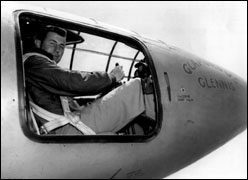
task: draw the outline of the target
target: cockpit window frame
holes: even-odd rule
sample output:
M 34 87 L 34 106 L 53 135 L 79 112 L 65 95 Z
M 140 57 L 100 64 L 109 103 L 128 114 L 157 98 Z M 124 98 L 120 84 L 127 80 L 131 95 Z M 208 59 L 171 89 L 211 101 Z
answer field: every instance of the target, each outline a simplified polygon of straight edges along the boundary
M 20 123 L 23 131 L 26 136 L 32 140 L 37 142 L 44 143 L 104 143 L 128 143 L 132 142 L 133 143 L 148 142 L 152 140 L 157 136 L 161 129 L 162 121 L 162 110 L 160 90 L 157 76 L 153 62 L 150 54 L 147 48 L 138 38 L 121 34 L 107 30 L 103 28 L 82 23 L 71 21 L 66 20 L 59 17 L 38 12 L 34 12 L 26 10 L 18 10 L 13 13 L 14 19 L 16 50 L 17 67 L 18 83 L 18 95 L 19 101 Z M 19 17 L 24 14 L 25 15 L 32 15 L 38 17 L 42 17 L 46 19 L 51 19 L 55 21 L 75 27 L 79 29 L 84 29 L 83 32 L 87 32 L 91 34 L 100 35 L 100 33 L 102 37 L 108 38 L 122 42 L 129 42 L 133 44 L 137 45 L 140 50 L 145 53 L 148 58 L 148 64 L 150 68 L 154 83 L 154 88 L 155 90 L 154 94 L 155 108 L 156 119 L 157 123 L 154 131 L 147 135 L 48 135 L 38 135 L 32 132 L 29 128 L 26 121 L 23 118 L 27 119 L 28 114 L 26 109 L 28 105 L 26 101 L 25 82 L 24 72 L 24 68 L 22 60 L 23 50 L 21 40 L 21 33 L 19 21 Z

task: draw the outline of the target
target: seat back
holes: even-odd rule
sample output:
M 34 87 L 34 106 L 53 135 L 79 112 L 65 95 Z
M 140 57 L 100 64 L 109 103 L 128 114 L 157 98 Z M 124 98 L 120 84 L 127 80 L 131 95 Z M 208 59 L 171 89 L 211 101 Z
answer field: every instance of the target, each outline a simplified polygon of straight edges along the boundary
M 30 95 L 28 94 L 30 93 L 26 93 L 27 95 L 26 100 L 27 106 L 26 111 L 27 109 L 28 119 L 27 117 L 28 121 L 28 123 L 27 121 L 29 129 L 34 133 L 40 135 L 39 127 L 38 126 L 37 122 L 35 118 L 35 116 L 33 112 L 32 108 L 30 104 L 30 101 L 32 101 L 32 99 Z

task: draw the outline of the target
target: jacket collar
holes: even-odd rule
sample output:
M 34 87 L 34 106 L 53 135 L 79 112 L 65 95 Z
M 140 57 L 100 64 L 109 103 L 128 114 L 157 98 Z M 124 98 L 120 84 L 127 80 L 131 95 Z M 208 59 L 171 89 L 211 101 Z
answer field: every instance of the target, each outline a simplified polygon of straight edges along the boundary
M 50 60 L 51 54 L 48 53 L 43 50 L 35 49 L 37 50 L 33 50 L 32 52 L 29 52 L 23 55 L 23 62 L 25 63 L 28 58 L 32 56 L 38 56 L 42 57 L 51 62 L 55 64 L 57 63 L 53 60 L 51 58 Z
M 53 60 L 53 55 L 47 52 L 42 49 L 35 48 L 35 50 L 34 48 L 32 52 L 39 53 L 46 56 L 47 57 L 51 60 Z

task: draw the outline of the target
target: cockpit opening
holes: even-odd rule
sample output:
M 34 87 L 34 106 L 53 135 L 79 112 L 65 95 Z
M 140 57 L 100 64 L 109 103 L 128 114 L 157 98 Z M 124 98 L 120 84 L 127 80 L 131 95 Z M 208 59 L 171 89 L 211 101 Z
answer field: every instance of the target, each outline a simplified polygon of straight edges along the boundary
M 149 136 L 155 132 L 158 127 L 156 116 L 156 102 L 155 91 L 151 68 L 146 52 L 139 43 L 130 37 L 107 31 L 101 28 L 78 24 L 55 18 L 48 17 L 44 15 L 39 15 L 31 13 L 21 13 L 19 17 L 20 38 L 22 42 L 22 49 L 23 55 L 32 51 L 34 47 L 34 40 L 37 35 L 44 27 L 50 24 L 63 28 L 67 31 L 66 45 L 62 59 L 58 64 L 59 67 L 67 69 L 71 71 L 89 72 L 98 71 L 103 71 L 109 73 L 117 66 L 122 66 L 125 75 L 122 81 L 107 89 L 99 93 L 93 94 L 69 96 L 77 106 L 85 107 L 103 97 L 111 91 L 133 79 L 137 78 L 140 79 L 142 90 L 142 96 L 146 110 L 140 114 L 119 130 L 112 134 L 114 136 L 130 136 L 134 135 Z M 35 110 L 30 103 L 32 98 L 26 88 L 26 97 L 27 125 L 33 133 L 41 136 L 45 134 L 41 130 L 43 118 L 39 117 L 39 113 L 35 113 Z M 47 135 L 56 135 L 55 131 L 51 131 L 51 133 L 45 133 Z

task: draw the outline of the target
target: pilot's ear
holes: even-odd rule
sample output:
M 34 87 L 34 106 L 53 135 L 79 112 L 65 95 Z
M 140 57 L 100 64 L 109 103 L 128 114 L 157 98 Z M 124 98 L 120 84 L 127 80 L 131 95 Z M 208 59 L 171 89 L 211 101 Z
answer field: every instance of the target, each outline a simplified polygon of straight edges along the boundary
M 41 48 L 41 40 L 37 39 L 36 38 L 34 44 L 35 42 L 35 47 L 37 48 Z

